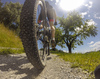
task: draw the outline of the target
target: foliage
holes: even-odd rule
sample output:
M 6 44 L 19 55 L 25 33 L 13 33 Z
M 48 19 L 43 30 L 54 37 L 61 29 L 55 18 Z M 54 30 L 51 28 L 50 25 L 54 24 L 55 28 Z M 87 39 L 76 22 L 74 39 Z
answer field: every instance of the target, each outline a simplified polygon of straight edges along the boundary
M 69 53 L 72 53 L 71 49 L 72 51 L 72 47 L 74 50 L 76 44 L 77 45 L 83 45 L 83 41 L 81 40 L 88 38 L 86 37 L 94 36 L 94 38 L 97 34 L 96 26 L 92 24 L 93 25 L 89 25 L 90 20 L 84 20 L 78 12 L 72 11 L 74 12 L 69 12 L 67 18 L 64 18 L 64 15 L 63 17 L 59 17 L 59 23 L 61 28 L 62 26 L 63 34 L 63 39 L 67 46 L 69 50 Z
M 62 30 L 58 27 L 56 28 L 55 26 L 55 37 L 56 45 L 61 46 L 63 49 L 64 45 L 63 46 L 64 42 L 62 39 Z
M 14 3 L 10 2 L 11 3 L 6 2 L 2 7 L 0 11 L 0 21 L 2 24 L 3 22 L 5 26 L 10 28 L 11 29 L 15 30 L 19 27 L 20 21 L 20 15 L 22 7 L 22 5 L 21 4 L 17 2 L 18 3 Z
M 57 52 L 53 51 L 54 54 L 56 54 L 62 58 L 66 61 L 72 62 L 71 63 L 71 67 L 73 68 L 77 67 L 81 67 L 82 69 L 87 71 L 88 72 L 93 72 L 97 65 L 98 66 L 100 62 L 100 51 L 96 52 L 84 53 L 86 54 L 79 53 L 75 53 L 71 54 L 69 53 Z
M 0 1 L 0 10 L 1 10 L 3 3 L 1 3 L 1 0 Z

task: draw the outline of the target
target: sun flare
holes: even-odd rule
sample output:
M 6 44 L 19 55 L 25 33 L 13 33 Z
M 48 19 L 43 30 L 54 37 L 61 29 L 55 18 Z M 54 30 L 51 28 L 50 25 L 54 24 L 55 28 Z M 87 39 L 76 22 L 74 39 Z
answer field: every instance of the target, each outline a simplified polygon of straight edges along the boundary
M 61 0 L 60 3 L 61 8 L 64 10 L 69 11 L 74 10 L 78 8 L 82 5 L 84 4 L 84 0 Z

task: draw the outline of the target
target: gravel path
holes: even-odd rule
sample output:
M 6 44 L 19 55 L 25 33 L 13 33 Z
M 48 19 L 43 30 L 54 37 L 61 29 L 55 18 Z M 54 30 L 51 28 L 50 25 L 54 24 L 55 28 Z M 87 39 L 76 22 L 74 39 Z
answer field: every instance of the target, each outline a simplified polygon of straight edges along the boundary
M 4 56 L 6 55 L 0 55 L 0 79 L 88 79 L 86 78 L 90 75 L 87 73 L 82 71 L 82 69 L 78 68 L 71 68 L 70 63 L 68 62 L 66 62 L 61 59 L 56 55 L 52 55 L 52 54 L 48 57 L 47 64 L 47 65 L 43 71 L 41 73 L 31 65 L 27 59 L 26 55 L 24 54 L 19 54 L 15 55 L 10 55 Z

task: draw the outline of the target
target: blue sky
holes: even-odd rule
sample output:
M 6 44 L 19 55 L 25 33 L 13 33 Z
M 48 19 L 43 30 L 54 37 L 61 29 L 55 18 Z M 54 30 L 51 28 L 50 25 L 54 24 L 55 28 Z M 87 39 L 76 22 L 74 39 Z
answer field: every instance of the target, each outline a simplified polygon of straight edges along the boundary
M 84 44 L 84 45 L 79 46 L 78 47 L 71 51 L 76 52 L 84 52 L 82 53 L 95 50 L 100 50 L 100 8 L 99 10 L 100 4 L 100 0 L 83 0 L 84 2 L 82 5 L 75 9 L 77 11 L 84 16 L 81 16 L 86 19 L 91 19 L 90 25 L 91 24 L 95 24 L 95 26 L 96 26 L 98 31 L 98 35 L 95 37 L 90 37 L 85 40 L 83 40 Z M 67 10 L 63 10 L 61 6 L 60 7 L 61 0 L 45 0 L 47 1 L 53 6 L 56 11 L 57 15 L 57 16 L 62 17 L 64 15 L 66 18 L 67 16 L 68 11 Z M 25 0 L 1 0 L 3 3 L 12 1 L 12 2 L 16 3 L 14 2 L 21 2 L 19 3 L 23 4 Z M 58 46 L 56 47 L 60 50 L 68 51 L 67 46 L 66 48 L 62 48 Z M 63 0 L 64 1 L 66 2 L 64 3 L 69 3 L 69 0 Z M 65 4 L 64 7 L 65 5 L 66 9 L 70 8 L 69 7 L 68 8 Z M 73 6 L 75 4 L 68 4 Z M 58 25 L 57 25 L 58 27 L 60 26 Z M 74 0 L 76 1 L 78 0 Z M 73 0 L 70 0 L 71 1 Z

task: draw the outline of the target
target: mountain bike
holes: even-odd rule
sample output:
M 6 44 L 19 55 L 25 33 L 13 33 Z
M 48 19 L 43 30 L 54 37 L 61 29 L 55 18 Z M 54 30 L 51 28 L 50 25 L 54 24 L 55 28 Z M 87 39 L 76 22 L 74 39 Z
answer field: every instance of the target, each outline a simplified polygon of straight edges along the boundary
M 24 49 L 28 59 L 31 63 L 32 65 L 38 69 L 43 69 L 46 65 L 47 56 L 50 54 L 50 50 L 51 38 L 51 30 L 48 20 L 47 15 L 46 11 L 47 13 L 45 2 L 44 0 L 26 0 L 23 6 L 21 14 L 20 25 L 20 35 L 23 45 Z M 42 19 L 40 23 L 38 23 L 38 19 L 41 12 L 42 14 Z M 39 27 L 42 23 L 43 27 L 42 29 L 39 29 Z

